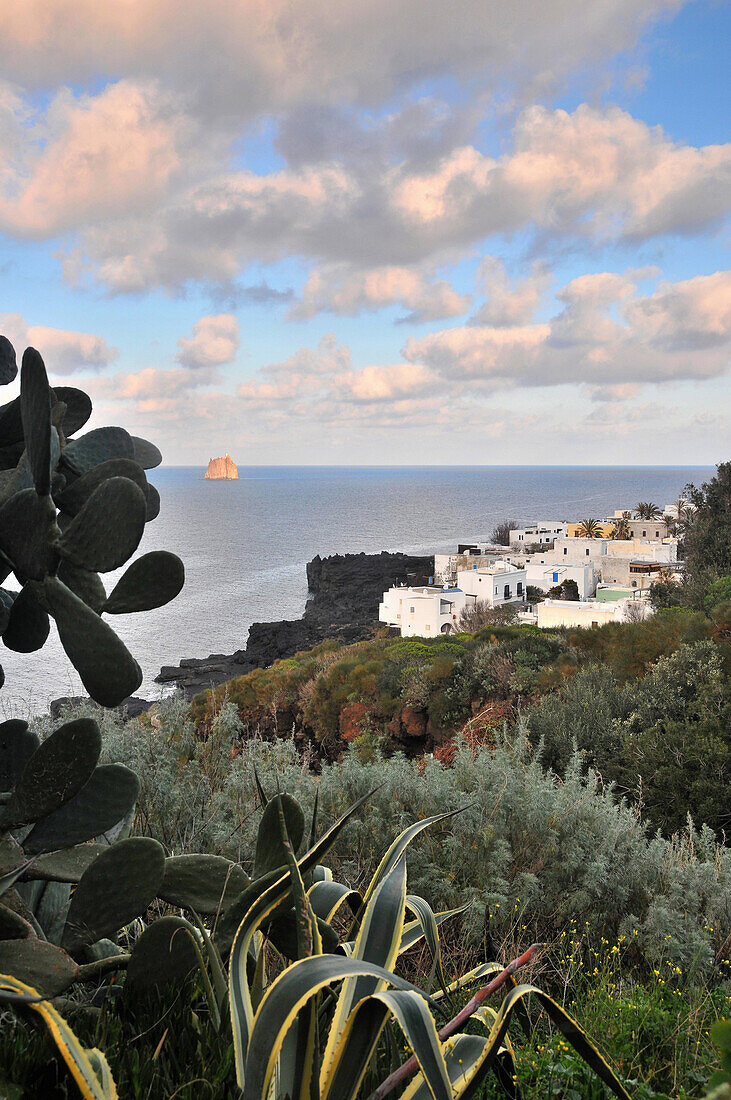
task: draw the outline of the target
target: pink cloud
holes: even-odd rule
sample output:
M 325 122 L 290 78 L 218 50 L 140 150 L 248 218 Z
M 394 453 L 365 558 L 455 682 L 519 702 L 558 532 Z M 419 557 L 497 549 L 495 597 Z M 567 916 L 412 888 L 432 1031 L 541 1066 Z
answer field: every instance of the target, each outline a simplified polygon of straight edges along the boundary
M 103 338 L 90 333 L 63 330 L 45 326 L 29 325 L 21 314 L 0 313 L 0 330 L 14 345 L 19 356 L 27 346 L 36 347 L 44 357 L 49 372 L 58 375 L 67 375 L 92 367 L 103 369 L 119 356 L 118 349 L 109 346 Z
M 238 319 L 232 314 L 205 315 L 194 324 L 191 338 L 179 338 L 177 359 L 183 366 L 194 369 L 223 365 L 230 362 L 235 358 L 240 342 L 240 333 Z

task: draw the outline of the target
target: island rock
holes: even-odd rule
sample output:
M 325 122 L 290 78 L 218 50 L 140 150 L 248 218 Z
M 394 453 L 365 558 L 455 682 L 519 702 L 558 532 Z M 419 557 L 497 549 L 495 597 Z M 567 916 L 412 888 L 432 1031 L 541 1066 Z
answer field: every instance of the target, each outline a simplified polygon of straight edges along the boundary
M 204 476 L 205 479 L 222 479 L 229 480 L 238 479 L 238 470 L 236 465 L 228 454 L 222 457 L 210 459 L 207 470 Z

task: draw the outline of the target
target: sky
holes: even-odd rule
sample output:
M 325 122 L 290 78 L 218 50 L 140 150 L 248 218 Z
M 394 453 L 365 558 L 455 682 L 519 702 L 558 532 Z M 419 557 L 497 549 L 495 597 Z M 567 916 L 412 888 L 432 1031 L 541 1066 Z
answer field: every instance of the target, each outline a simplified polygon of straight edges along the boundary
M 0 48 L 0 329 L 20 351 L 30 343 L 43 353 L 53 383 L 81 386 L 95 401 L 93 426 L 115 422 L 158 443 L 168 464 L 200 464 L 228 451 L 240 464 L 712 464 L 729 458 L 731 274 L 727 268 L 731 159 L 728 63 L 731 9 L 715 0 L 235 0 L 117 0 L 5 0 Z

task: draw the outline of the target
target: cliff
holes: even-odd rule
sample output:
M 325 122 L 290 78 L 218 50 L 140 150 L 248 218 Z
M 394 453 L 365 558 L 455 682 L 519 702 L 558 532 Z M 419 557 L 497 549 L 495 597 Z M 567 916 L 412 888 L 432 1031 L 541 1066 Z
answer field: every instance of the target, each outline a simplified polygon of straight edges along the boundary
M 236 465 L 228 454 L 223 457 L 210 459 L 207 470 L 204 476 L 205 479 L 228 479 L 226 480 L 238 479 L 238 470 Z
M 334 639 L 347 643 L 364 640 L 372 635 L 378 624 L 378 606 L 384 591 L 396 583 L 425 584 L 433 570 L 433 558 L 383 552 L 375 555 L 357 554 L 336 555 L 322 559 L 319 555 L 307 564 L 307 577 L 310 593 L 302 619 L 251 624 L 246 647 L 231 655 L 215 654 L 203 659 L 191 658 L 181 660 L 179 666 L 164 666 L 156 678 L 158 682 L 173 682 L 190 697 L 200 691 L 257 668 L 269 667 L 276 659 L 287 657 L 327 639 Z

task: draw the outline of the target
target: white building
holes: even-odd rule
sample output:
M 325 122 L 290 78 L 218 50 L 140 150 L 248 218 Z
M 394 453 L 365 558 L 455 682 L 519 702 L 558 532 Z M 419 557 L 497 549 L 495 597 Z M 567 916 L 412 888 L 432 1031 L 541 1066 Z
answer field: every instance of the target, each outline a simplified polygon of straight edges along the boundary
M 420 587 L 394 587 L 385 592 L 379 607 L 379 621 L 393 627 L 399 628 L 402 637 L 422 636 L 426 637 L 452 633 L 458 629 L 459 616 L 467 601 L 464 593 L 460 589 L 424 586 Z
M 479 601 L 487 603 L 491 607 L 499 607 L 511 603 L 519 603 L 525 600 L 526 577 L 525 570 L 506 561 L 499 561 L 487 568 L 460 571 L 460 588 L 444 586 L 394 587 L 385 592 L 379 607 L 379 621 L 389 626 L 399 628 L 402 637 L 422 636 L 426 638 L 459 630 L 459 618 L 464 608 Z
M 602 602 L 593 600 L 580 602 L 548 599 L 534 605 L 534 612 L 539 628 L 578 627 L 599 626 L 609 622 L 623 622 L 636 615 L 647 618 L 652 614 L 652 608 L 647 600 L 623 599 L 611 602 Z M 626 610 L 631 606 L 632 612 Z
M 459 588 L 467 595 L 484 602 L 491 607 L 498 607 L 510 603 L 523 602 L 526 597 L 526 571 L 524 567 L 514 564 L 501 558 L 489 566 L 472 569 L 462 569 L 458 575 Z
M 661 541 L 653 541 L 636 538 L 625 540 L 616 540 L 605 538 L 562 537 L 556 540 L 554 547 L 543 555 L 549 562 L 565 560 L 574 562 L 584 560 L 599 562 L 606 556 L 669 563 L 677 561 L 677 539 L 667 538 Z
M 557 521 L 543 521 L 524 528 L 514 530 L 510 532 L 509 539 L 511 548 L 523 548 L 535 544 L 541 545 L 553 543 L 556 538 L 568 536 L 568 523 Z
M 593 596 L 596 590 L 598 579 L 598 574 L 593 561 L 574 563 L 567 561 L 548 562 L 544 555 L 532 555 L 526 561 L 526 578 L 527 584 L 546 592 L 567 580 L 574 580 L 577 584 L 580 600 L 586 600 Z

